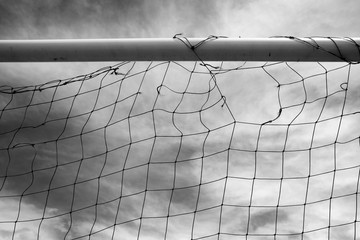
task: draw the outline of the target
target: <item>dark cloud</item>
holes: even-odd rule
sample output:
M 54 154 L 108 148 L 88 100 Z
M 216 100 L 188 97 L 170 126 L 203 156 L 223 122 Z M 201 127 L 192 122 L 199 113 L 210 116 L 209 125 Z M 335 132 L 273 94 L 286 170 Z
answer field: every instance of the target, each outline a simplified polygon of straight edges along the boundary
M 97 38 L 117 37 L 121 29 L 124 29 L 124 21 L 130 21 L 129 17 L 136 22 L 136 18 L 143 18 L 143 11 L 142 7 L 143 1 L 79 1 L 75 2 L 59 0 L 46 2 L 40 1 L 17 1 L 16 3 L 9 1 L 2 1 L 0 8 L 4 14 L 2 18 L 0 32 L 2 32 L 2 38 L 79 38 L 94 37 L 98 34 Z M 131 24 L 136 28 L 139 23 Z M 111 29 L 117 25 L 118 28 Z
M 277 216 L 277 211 L 281 211 L 282 210 L 278 210 L 274 209 L 266 210 L 261 210 L 258 212 L 251 214 L 250 219 L 250 227 L 249 231 L 252 232 L 256 232 L 263 227 L 268 227 L 266 226 L 270 225 L 270 229 L 275 229 L 275 226 L 276 222 L 282 222 L 288 220 L 288 215 L 284 214 L 278 214 Z
M 0 230 L 0 235 L 1 237 L 6 239 L 9 238 L 10 239 L 12 235 L 12 231 L 8 230 Z
M 57 0 L 55 1 L 2 1 L 0 4 L 0 28 L 1 38 L 5 39 L 70 38 L 107 38 L 130 37 L 171 37 L 176 33 L 182 32 L 188 36 L 195 36 L 206 32 L 215 27 L 214 19 L 219 18 L 214 1 L 203 1 L 205 0 L 195 2 L 185 1 L 180 4 L 177 2 L 160 0 L 148 2 L 141 0 L 131 1 L 127 0 L 117 1 L 71 1 Z

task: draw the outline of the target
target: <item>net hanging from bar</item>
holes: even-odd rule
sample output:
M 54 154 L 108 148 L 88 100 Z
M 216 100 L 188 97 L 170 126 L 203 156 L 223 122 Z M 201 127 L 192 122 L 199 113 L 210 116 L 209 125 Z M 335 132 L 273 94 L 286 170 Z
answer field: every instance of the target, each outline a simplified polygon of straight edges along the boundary
M 359 239 L 359 230 L 360 124 L 360 70 L 357 64 L 344 60 L 336 63 L 258 62 L 204 62 L 200 59 L 196 62 L 124 62 L 73 78 L 53 81 L 38 85 L 18 87 L 4 86 L 0 87 L 0 239 L 256 239 Z M 185 38 L 178 39 L 188 45 Z

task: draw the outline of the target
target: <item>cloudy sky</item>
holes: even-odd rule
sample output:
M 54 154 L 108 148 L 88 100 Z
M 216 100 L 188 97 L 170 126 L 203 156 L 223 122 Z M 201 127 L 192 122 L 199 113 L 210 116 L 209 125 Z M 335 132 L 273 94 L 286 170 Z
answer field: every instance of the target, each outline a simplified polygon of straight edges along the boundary
M 357 218 L 359 170 L 360 98 L 359 67 L 345 64 L 315 63 L 227 63 L 215 62 L 206 67 L 196 63 L 0 63 L 0 182 L 0 239 L 250 239 L 302 239 L 360 239 Z M 210 0 L 188 1 L 137 1 L 74 1 L 54 0 L 50 1 L 0 0 L 0 39 L 32 39 L 172 37 L 179 32 L 188 37 L 204 37 L 218 35 L 231 37 L 310 36 L 359 36 L 358 24 L 360 5 L 357 0 L 285 1 L 214 1 Z

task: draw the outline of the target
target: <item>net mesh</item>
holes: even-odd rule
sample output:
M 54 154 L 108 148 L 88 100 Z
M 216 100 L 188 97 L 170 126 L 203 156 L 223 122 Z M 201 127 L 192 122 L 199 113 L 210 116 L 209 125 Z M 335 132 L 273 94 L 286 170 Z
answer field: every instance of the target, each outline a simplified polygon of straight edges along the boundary
M 88 74 L 38 85 L 17 87 L 5 86 L 0 87 L 0 238 L 8 239 L 359 239 L 358 217 L 360 164 L 360 70 L 358 64 L 344 61 L 340 63 L 316 63 L 204 62 L 200 60 L 196 62 L 123 62 Z M 203 43 L 192 47 L 184 38 L 177 38 L 194 50 Z

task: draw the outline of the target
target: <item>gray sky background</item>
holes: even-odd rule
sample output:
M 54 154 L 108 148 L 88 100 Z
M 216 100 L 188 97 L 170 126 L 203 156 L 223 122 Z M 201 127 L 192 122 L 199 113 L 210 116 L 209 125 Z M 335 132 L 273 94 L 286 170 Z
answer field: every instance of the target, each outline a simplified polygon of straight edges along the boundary
M 215 1 L 211 0 L 187 1 L 166 1 L 162 0 L 148 1 L 68 1 L 55 0 L 51 1 L 19 1 L 2 0 L 1 5 L 0 31 L 2 39 L 75 38 L 107 38 L 130 37 L 171 37 L 176 33 L 183 33 L 189 37 L 205 37 L 209 35 L 224 35 L 230 37 L 267 37 L 275 35 L 312 36 L 358 36 L 356 25 L 358 18 L 357 13 L 360 7 L 357 1 L 353 0 L 341 2 L 334 0 L 306 1 Z
M 319 123 L 314 134 L 313 147 L 330 144 L 326 147 L 312 149 L 311 178 L 308 183 L 309 165 L 309 146 L 313 132 L 313 125 L 294 125 L 288 130 L 286 124 L 315 121 L 324 105 L 320 120 L 340 116 L 344 100 L 344 93 L 340 86 L 346 79 L 348 68 L 328 74 L 328 94 L 336 93 L 326 100 L 284 109 L 282 115 L 273 123 L 286 125 L 262 127 L 256 158 L 256 180 L 253 184 L 255 166 L 254 157 L 259 126 L 238 123 L 231 138 L 234 125 L 224 126 L 233 122 L 232 113 L 237 121 L 260 123 L 276 118 L 279 110 L 277 85 L 263 69 L 237 71 L 218 75 L 217 81 L 222 94 L 226 96 L 226 106 L 222 107 L 221 95 L 216 89 L 209 94 L 186 95 L 181 101 L 181 96 L 170 91 L 184 91 L 194 63 L 184 63 L 185 69 L 172 64 L 158 97 L 157 92 L 167 65 L 163 64 L 150 71 L 141 87 L 142 74 L 104 88 L 96 102 L 97 92 L 78 95 L 67 120 L 51 121 L 39 127 L 4 133 L 22 126 L 37 126 L 47 120 L 65 118 L 69 115 L 72 98 L 54 103 L 49 113 L 49 105 L 29 107 L 24 118 L 24 109 L 5 112 L 0 119 L 0 149 L 26 142 L 30 144 L 8 151 L 0 150 L 0 176 L 11 175 L 42 169 L 31 174 L 0 179 L 0 239 L 12 239 L 15 220 L 21 220 L 16 225 L 15 239 L 36 239 L 40 225 L 40 239 L 71 239 L 110 227 L 106 230 L 92 236 L 91 239 L 112 239 L 114 222 L 127 222 L 116 226 L 114 239 L 137 239 L 140 224 L 140 239 L 162 239 L 168 223 L 167 239 L 190 239 L 192 228 L 194 239 L 217 233 L 219 228 L 220 204 L 225 202 L 221 215 L 221 232 L 240 234 L 274 233 L 276 222 L 277 233 L 288 235 L 280 239 L 300 239 L 305 214 L 305 239 L 327 239 L 330 208 L 332 225 L 346 224 L 331 230 L 331 239 L 353 238 L 356 203 L 359 146 L 357 141 L 336 145 L 335 160 L 333 140 L 346 141 L 359 137 L 358 114 L 343 117 L 339 131 L 339 118 Z M 360 7 L 358 0 L 284 1 L 211 1 L 136 1 L 33 1 L 1 0 L 0 5 L 0 39 L 126 38 L 141 37 L 172 37 L 179 32 L 188 37 L 206 37 L 210 35 L 219 35 L 231 37 L 310 36 L 359 36 L 358 24 Z M 39 84 L 56 79 L 63 79 L 87 73 L 113 63 L 0 63 L 0 85 L 18 86 Z M 79 136 L 81 132 L 94 130 L 126 117 L 133 105 L 132 114 L 148 112 L 154 107 L 170 111 L 198 111 L 204 103 L 208 107 L 220 100 L 218 104 L 203 113 L 201 121 L 198 113 L 173 116 L 161 110 L 154 116 L 157 133 L 177 136 L 181 133 L 205 132 L 198 135 L 184 137 L 180 143 L 180 137 L 151 139 L 118 149 L 113 149 L 128 143 L 130 138 L 127 121 L 119 122 L 108 127 Z M 119 79 L 119 75 L 106 75 L 102 83 L 101 76 L 83 84 L 79 82 L 41 92 L 10 95 L 0 94 L 0 108 L 17 107 L 69 96 L 105 85 Z M 131 119 L 131 139 L 135 141 L 154 136 L 153 117 L 150 113 Z M 345 114 L 360 111 L 360 84 L 355 81 L 360 69 L 353 67 L 348 85 Z M 304 102 L 304 88 L 302 83 L 281 86 L 280 97 L 282 108 Z M 308 101 L 325 97 L 325 81 L 323 75 L 304 81 Z M 283 84 L 301 79 L 289 68 L 282 65 L 265 68 L 270 74 Z M 209 75 L 194 74 L 187 90 L 202 93 L 208 91 Z M 304 77 L 325 71 L 319 64 L 291 64 L 293 68 Z M 117 99 L 125 99 L 114 108 L 111 106 L 89 114 L 93 107 L 98 109 L 112 103 Z M 147 64 L 141 62 L 133 68 L 132 74 L 147 69 Z M 246 206 L 250 204 L 251 188 L 255 190 L 252 198 L 250 216 L 247 207 L 230 207 L 230 205 Z M 69 138 L 45 144 L 31 144 L 60 137 Z M 61 215 L 60 217 L 28 222 L 24 220 Z M 286 150 L 304 149 L 305 151 L 281 153 L 286 141 Z M 126 73 L 132 67 L 128 64 L 120 68 L 119 72 Z M 308 188 L 306 212 L 302 206 L 304 200 Z M 230 147 L 247 151 L 223 151 Z M 94 156 L 105 152 L 110 149 L 105 162 L 104 155 Z M 79 211 L 81 207 L 94 206 L 96 202 L 102 204 Z M 213 129 L 221 127 L 207 135 L 207 127 Z M 334 178 L 333 168 L 341 169 Z M 120 185 L 123 196 L 119 205 Z M 203 185 L 199 193 L 200 174 Z M 207 155 L 202 166 L 201 155 Z M 147 165 L 152 148 L 151 164 Z M 337 196 L 330 204 L 330 195 Z M 222 239 L 237 239 L 224 235 Z M 198 64 L 195 70 L 204 71 Z M 175 190 L 171 193 L 175 176 Z M 310 232 L 324 226 L 324 230 Z M 55 171 L 56 157 L 59 165 Z M 250 239 L 266 239 L 254 236 Z M 281 183 L 282 170 L 285 178 Z M 334 65 L 324 64 L 330 69 Z M 194 209 L 198 211 L 194 220 Z M 229 62 L 222 67 L 232 66 Z

